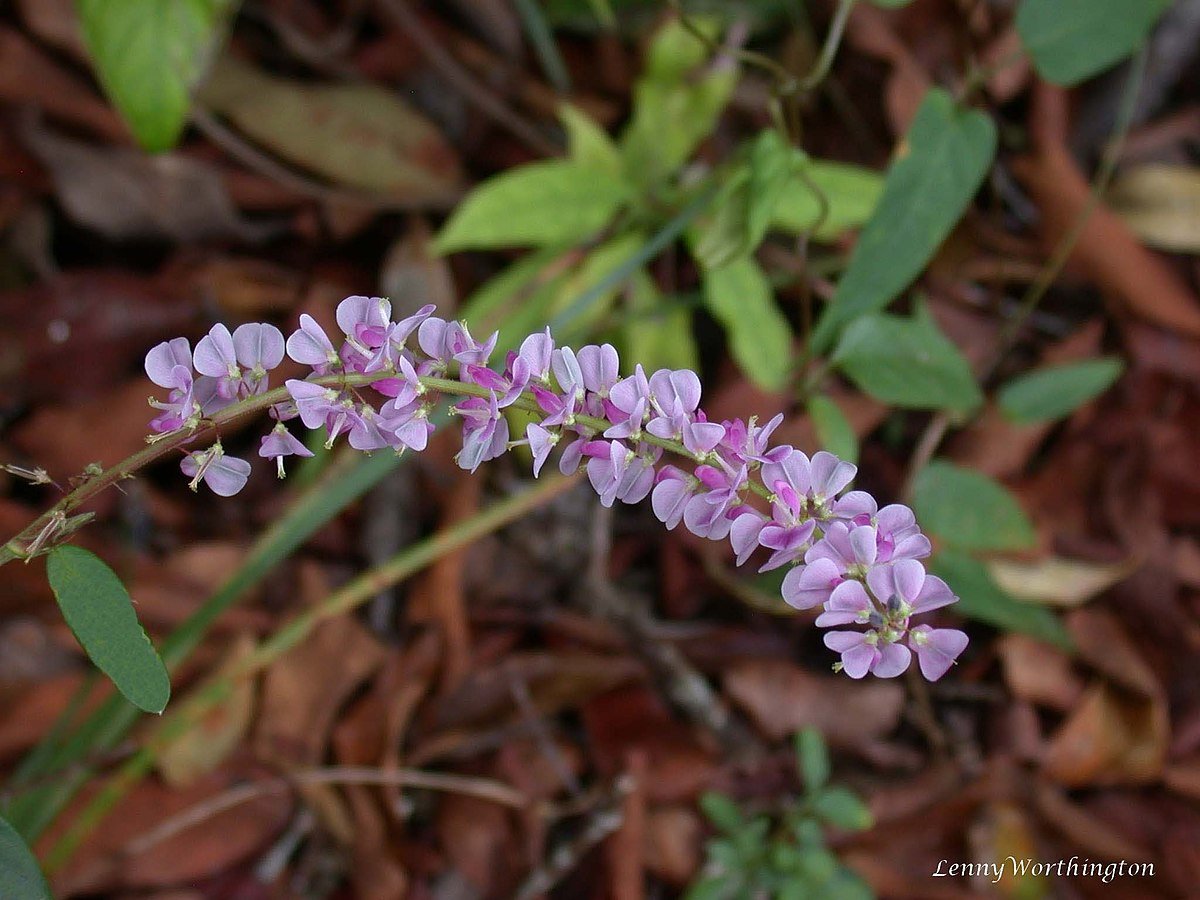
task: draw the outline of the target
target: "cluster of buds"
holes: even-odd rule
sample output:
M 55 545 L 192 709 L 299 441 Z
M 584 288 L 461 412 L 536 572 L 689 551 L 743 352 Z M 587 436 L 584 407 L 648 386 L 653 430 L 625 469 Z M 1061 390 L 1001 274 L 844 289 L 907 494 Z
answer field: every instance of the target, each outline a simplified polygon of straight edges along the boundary
M 272 325 L 215 326 L 193 352 L 182 337 L 156 346 L 146 357 L 147 375 L 170 393 L 150 427 L 162 435 L 197 429 L 208 415 L 267 390 L 269 374 L 287 356 L 313 370 L 308 379 L 286 381 L 288 399 L 269 408 L 276 425 L 262 439 L 258 455 L 274 461 L 282 478 L 284 457 L 312 455 L 285 424 L 297 416 L 309 429 L 324 429 L 328 448 L 342 435 L 358 451 L 425 449 L 434 428 L 430 415 L 444 396 L 454 396 L 463 438 L 457 464 L 471 471 L 520 444 L 530 447 L 535 477 L 560 443 L 559 470 L 570 475 L 582 465 L 602 504 L 637 503 L 649 495 L 654 513 L 670 530 L 681 525 L 702 538 L 730 541 L 739 565 L 762 555 L 761 572 L 787 567 L 782 598 L 797 609 L 823 608 L 816 621 L 820 627 L 841 626 L 825 634 L 825 644 L 841 656 L 835 667 L 852 677 L 895 677 L 908 669 L 915 653 L 922 674 L 931 681 L 943 675 L 967 646 L 964 632 L 911 624 L 912 618 L 957 600 L 944 581 L 927 573 L 921 561 L 931 550 L 910 509 L 897 503 L 881 508 L 867 492 L 847 491 L 857 468 L 825 451 L 810 456 L 790 446 L 769 444 L 782 416 L 760 425 L 754 419 L 711 422 L 700 407 L 701 383 L 695 371 L 663 369 L 647 375 L 640 365 L 622 378 L 617 350 L 610 345 L 557 346 L 549 331 L 531 335 L 498 366 L 488 367 L 498 336 L 477 342 L 464 323 L 437 318 L 431 305 L 394 322 L 389 300 L 354 296 L 338 304 L 339 346 L 311 316 L 301 315 L 299 329 L 287 339 Z M 225 453 L 219 441 L 207 449 L 188 453 L 180 463 L 194 490 L 202 481 L 218 495 L 231 496 L 245 485 L 252 466 Z M 523 437 L 514 440 L 505 411 L 512 407 L 532 415 Z

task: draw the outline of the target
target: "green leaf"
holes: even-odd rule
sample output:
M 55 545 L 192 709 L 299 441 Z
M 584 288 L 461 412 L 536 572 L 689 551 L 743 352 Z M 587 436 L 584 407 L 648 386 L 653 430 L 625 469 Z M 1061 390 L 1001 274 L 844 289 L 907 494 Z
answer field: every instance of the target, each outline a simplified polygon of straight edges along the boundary
M 786 384 L 793 362 L 792 332 L 789 324 L 775 303 L 770 283 L 755 261 L 748 256 L 716 269 L 703 272 L 703 294 L 707 308 L 724 327 L 729 339 L 731 352 L 741 369 L 757 384 L 767 390 L 778 390 Z
M 941 550 L 931 563 L 931 571 L 943 579 L 960 599 L 952 608 L 958 614 L 993 626 L 1003 631 L 1024 633 L 1056 645 L 1066 650 L 1072 650 L 1072 643 L 1068 633 L 1056 615 L 1045 607 L 1016 599 L 1000 588 L 980 561 L 962 552 L 951 550 Z
M 705 268 L 717 268 L 753 252 L 763 240 L 772 222 L 774 210 L 794 165 L 804 164 L 804 156 L 788 147 L 774 130 L 762 131 L 751 144 L 745 161 L 730 171 L 714 204 L 714 216 L 697 228 L 699 235 L 693 253 Z
M 1120 376 L 1124 367 L 1122 361 L 1114 356 L 1042 368 L 1023 375 L 1007 383 L 998 391 L 997 400 L 1000 408 L 1009 419 L 1019 423 L 1050 421 L 1066 416 L 1085 403 L 1105 392 Z
M 600 125 L 578 108 L 568 103 L 562 103 L 559 108 L 559 117 L 566 131 L 569 158 L 582 167 L 598 171 L 619 179 L 622 173 L 620 153 L 612 139 Z
M 981 403 L 983 398 L 968 363 L 955 346 L 942 334 L 924 304 L 919 304 L 911 318 L 882 313 L 869 314 L 855 320 L 845 331 L 830 361 L 865 392 L 886 403 L 906 408 L 969 411 Z
M 693 78 L 693 71 L 707 58 L 708 52 L 703 42 L 675 19 L 661 27 L 650 48 L 645 72 L 634 87 L 632 116 L 620 140 L 625 169 L 631 179 L 644 186 L 655 186 L 677 170 L 690 156 L 700 142 L 712 132 L 731 95 L 737 80 L 737 70 L 727 66 L 711 67 Z M 712 34 L 717 33 L 708 20 L 697 20 L 696 25 Z
M 913 0 L 870 0 L 874 5 L 885 8 L 899 8 L 907 5 Z
M 96 73 L 108 97 L 126 120 L 139 144 L 150 153 L 168 150 L 176 144 L 186 122 L 190 106 L 190 92 L 203 73 L 223 33 L 227 16 L 236 4 L 234 0 L 76 0 L 83 36 Z
M 650 275 L 643 269 L 639 269 L 631 280 L 630 289 L 626 292 L 625 315 L 622 323 L 623 351 L 625 358 L 637 360 L 650 372 L 660 368 L 697 370 L 698 366 L 698 354 L 691 328 L 692 311 L 689 307 L 664 297 Z
M 873 824 L 873 818 L 869 810 L 860 798 L 846 787 L 833 786 L 825 789 L 813 798 L 813 810 L 824 822 L 847 831 L 855 831 L 867 829 Z
M 838 330 L 860 316 L 883 308 L 919 275 L 968 206 L 994 159 L 996 144 L 996 128 L 989 115 L 958 107 L 948 92 L 936 87 L 928 91 L 886 176 L 878 208 L 860 236 L 833 299 L 819 323 L 813 338 L 815 350 L 824 351 L 831 347 Z
M 1016 16 L 1016 28 L 1040 75 L 1048 81 L 1065 86 L 1073 85 L 1110 67 L 1133 52 L 1145 39 L 1160 16 L 1171 4 L 1170 0 L 1022 0 Z
M 35 858 L 17 831 L 4 819 L 0 817 L 0 896 L 8 900 L 50 900 L 52 895 Z
M 924 530 L 940 538 L 948 545 L 971 550 L 1017 550 L 1032 546 L 1035 537 L 1031 523 L 1012 494 L 1000 484 L 980 472 L 960 467 L 943 460 L 934 460 L 921 470 L 913 485 L 913 508 Z
M 812 418 L 819 442 L 822 448 L 851 463 L 857 462 L 859 446 L 857 436 L 841 409 L 833 400 L 824 395 L 815 395 L 808 401 L 807 410 Z
M 814 728 L 808 727 L 796 733 L 794 740 L 798 767 L 806 793 L 812 794 L 824 787 L 830 775 L 830 760 L 825 742 L 820 732 Z
M 592 299 L 586 312 L 575 321 L 574 327 L 586 333 L 593 333 L 612 308 L 614 299 L 627 283 L 628 279 L 606 282 L 615 270 L 646 244 L 645 236 L 634 230 L 617 235 L 593 248 L 576 268 L 568 272 L 562 282 L 556 286 L 554 298 L 550 306 L 551 322 L 575 303 L 580 296 L 591 295 Z M 633 278 L 639 270 L 633 269 L 628 278 Z M 600 287 L 599 293 L 592 293 Z
M 783 185 L 773 210 L 772 227 L 794 234 L 806 233 L 815 227 L 814 237 L 820 240 L 832 239 L 849 229 L 860 227 L 870 219 L 878 204 L 884 183 L 883 174 L 862 167 L 830 161 L 811 160 L 805 164 L 804 177 L 793 173 Z M 827 205 L 822 219 L 821 195 Z
M 702 795 L 699 802 L 702 811 L 714 826 L 723 832 L 734 835 L 746 828 L 746 821 L 737 805 L 727 796 L 710 790 Z
M 550 307 L 566 277 L 564 257 L 571 249 L 567 247 L 544 247 L 529 252 L 477 288 L 462 304 L 462 318 L 470 324 L 473 331 L 483 334 L 500 331 L 500 346 L 518 345 L 525 336 L 544 327 L 550 316 Z
M 504 172 L 479 185 L 455 211 L 435 240 L 437 252 L 446 253 L 466 249 L 488 249 L 500 247 L 556 245 L 584 240 L 599 231 L 629 198 L 626 188 L 617 178 L 568 160 L 551 160 L 531 164 Z
M 162 661 L 136 617 L 130 596 L 118 577 L 98 556 L 80 547 L 63 545 L 51 551 L 47 559 L 48 579 L 64 617 L 80 644 L 94 663 L 111 679 L 118 689 L 132 703 L 146 712 L 161 713 L 170 697 L 170 680 Z

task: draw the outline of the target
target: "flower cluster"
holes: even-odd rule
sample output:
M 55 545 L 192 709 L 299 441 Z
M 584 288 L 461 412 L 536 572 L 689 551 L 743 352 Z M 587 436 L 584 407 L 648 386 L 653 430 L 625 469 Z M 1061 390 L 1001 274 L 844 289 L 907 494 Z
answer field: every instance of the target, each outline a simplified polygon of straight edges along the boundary
M 312 370 L 308 379 L 286 381 L 286 395 L 269 407 L 276 424 L 262 440 L 258 455 L 274 460 L 282 478 L 284 456 L 312 454 L 285 424 L 296 416 L 310 429 L 324 429 L 328 448 L 342 435 L 358 451 L 425 449 L 434 428 L 429 416 L 444 395 L 459 397 L 451 411 L 461 419 L 463 440 L 456 462 L 469 471 L 519 445 L 529 446 L 536 476 L 560 443 L 559 470 L 568 475 L 583 466 L 603 505 L 639 502 L 649 495 L 654 513 L 670 530 L 680 526 L 707 540 L 729 540 L 740 564 L 761 555 L 760 572 L 786 567 L 783 600 L 799 609 L 821 608 L 816 625 L 833 628 L 823 639 L 842 659 L 835 667 L 854 677 L 895 677 L 909 668 L 914 652 L 923 676 L 934 681 L 946 672 L 968 643 L 962 631 L 912 624 L 912 618 L 957 600 L 943 580 L 928 574 L 920 561 L 931 549 L 909 508 L 896 504 L 880 508 L 868 493 L 848 490 L 857 468 L 823 450 L 810 457 L 792 446 L 769 444 L 782 416 L 760 425 L 755 419 L 711 422 L 700 407 L 701 382 L 692 370 L 660 370 L 648 375 L 640 365 L 622 378 L 617 351 L 611 345 L 557 346 L 549 330 L 530 336 L 499 365 L 488 367 L 498 336 L 476 341 L 463 323 L 437 318 L 432 305 L 396 322 L 386 299 L 354 296 L 339 303 L 336 318 L 341 334 L 336 344 L 313 318 L 302 314 L 299 329 L 286 340 L 272 325 L 215 326 L 193 352 L 182 337 L 156 346 L 146 357 L 146 374 L 169 393 L 167 401 L 150 401 L 160 412 L 150 426 L 165 435 L 196 430 L 210 415 L 268 390 L 268 373 L 287 356 Z M 187 454 L 180 465 L 195 490 L 201 480 L 222 497 L 237 493 L 248 479 L 250 463 L 225 454 L 219 441 L 207 449 Z M 522 410 L 535 420 L 514 440 L 505 410 Z

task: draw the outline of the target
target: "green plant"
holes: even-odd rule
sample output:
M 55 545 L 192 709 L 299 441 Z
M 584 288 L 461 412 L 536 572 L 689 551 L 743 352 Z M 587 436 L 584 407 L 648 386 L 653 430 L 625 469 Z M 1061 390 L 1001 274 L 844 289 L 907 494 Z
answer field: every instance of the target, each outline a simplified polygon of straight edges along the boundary
M 827 748 L 819 732 L 809 728 L 795 735 L 796 764 L 804 793 L 788 801 L 777 813 L 747 816 L 730 797 L 713 791 L 701 797 L 701 809 L 719 833 L 707 843 L 705 865 L 684 896 L 689 900 L 756 900 L 763 897 L 784 900 L 853 900 L 873 897 L 869 887 L 851 870 L 843 866 L 826 844 L 825 833 L 827 827 L 850 833 L 871 827 L 872 817 L 860 798 L 847 788 L 829 784 L 830 764 Z

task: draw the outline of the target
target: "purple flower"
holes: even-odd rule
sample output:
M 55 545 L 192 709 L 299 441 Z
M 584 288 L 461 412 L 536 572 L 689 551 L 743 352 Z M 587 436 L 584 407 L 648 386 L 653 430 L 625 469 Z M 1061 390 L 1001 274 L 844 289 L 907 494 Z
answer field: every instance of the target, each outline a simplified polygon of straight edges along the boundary
M 655 515 L 669 530 L 673 530 L 682 521 L 687 504 L 692 497 L 692 489 L 699 484 L 698 480 L 674 466 L 666 465 L 659 473 L 651 496 L 652 508 Z
M 840 667 L 850 678 L 861 679 L 869 672 L 881 678 L 895 677 L 903 673 L 909 666 L 911 659 L 911 652 L 904 645 L 882 641 L 876 632 L 860 632 L 834 631 L 826 634 L 824 638 L 825 645 L 841 655 Z
M 326 427 L 328 437 L 325 446 L 329 450 L 339 435 L 361 425 L 362 417 L 356 409 L 354 399 L 348 394 L 307 381 L 291 379 L 286 382 L 286 386 L 306 427 L 313 428 Z
M 910 630 L 908 641 L 910 647 L 916 652 L 920 669 L 924 677 L 930 681 L 936 681 L 948 670 L 968 644 L 967 634 L 955 629 L 933 629 L 926 625 L 918 625 Z
M 898 619 L 931 611 L 953 603 L 958 600 L 943 580 L 936 576 L 928 575 L 920 562 L 907 559 L 873 569 L 867 575 L 867 583 L 875 597 L 887 606 L 890 613 Z
M 536 423 L 529 423 L 526 430 L 527 440 L 533 455 L 533 475 L 538 478 L 541 469 L 560 438 L 559 432 L 547 429 Z
M 730 471 L 707 465 L 700 465 L 694 474 L 702 489 L 688 501 L 684 514 L 684 524 L 692 534 L 714 540 L 723 540 L 730 532 L 732 521 L 726 514 L 730 509 L 741 505 L 740 492 L 748 481 L 746 466 Z
M 876 529 L 877 551 L 877 560 L 882 563 L 900 559 L 917 559 L 927 557 L 932 549 L 929 540 L 921 533 L 912 510 L 901 504 L 892 504 L 879 510 L 876 501 L 868 493 L 853 490 L 837 500 L 833 507 L 833 515 L 850 525 L 871 525 Z
M 287 355 L 296 362 L 313 367 L 317 374 L 326 374 L 333 368 L 341 366 L 341 358 L 321 326 L 309 314 L 301 314 L 299 321 L 300 325 L 299 329 L 288 337 L 286 344 Z
M 530 378 L 544 384 L 548 383 L 551 361 L 555 345 L 548 326 L 544 332 L 533 334 L 525 338 L 519 348 L 518 355 L 527 362 L 530 372 Z
M 381 417 L 384 421 L 379 424 L 380 429 L 390 433 L 395 439 L 392 443 L 401 453 L 405 448 L 420 452 L 427 448 L 429 438 L 434 430 L 434 426 L 428 419 L 428 408 L 422 400 L 413 400 L 405 404 L 399 402 L 400 397 L 384 404 L 380 411 Z
M 783 599 L 791 606 L 803 610 L 827 603 L 833 592 L 844 580 L 843 570 L 829 558 L 816 558 L 806 565 L 798 566 L 790 570 L 783 581 L 782 590 Z
M 196 427 L 203 412 L 201 405 L 195 396 L 190 343 L 184 338 L 177 338 L 157 345 L 145 357 L 145 371 L 152 382 L 158 386 L 169 389 L 168 400 L 164 402 L 151 398 L 149 402 L 152 407 L 161 411 L 150 423 L 151 429 L 159 433 L 170 432 L 185 427 Z
M 199 482 L 203 481 L 217 496 L 228 497 L 237 494 L 245 485 L 251 470 L 250 464 L 245 460 L 225 455 L 219 442 L 206 450 L 191 452 L 181 460 L 180 467 L 183 473 L 191 479 L 189 486 L 193 491 L 197 491 Z
M 733 520 L 730 532 L 731 545 L 737 555 L 736 565 L 743 565 L 750 557 L 759 545 L 760 535 L 764 526 L 769 520 L 752 508 L 740 514 Z M 787 595 L 785 590 L 785 600 Z
M 297 438 L 293 436 L 283 423 L 279 421 L 270 433 L 262 437 L 258 455 L 265 458 L 275 460 L 278 478 L 285 478 L 284 463 L 284 456 L 295 455 L 302 457 L 312 457 L 313 453 Z
M 453 410 L 463 418 L 463 447 L 455 458 L 461 468 L 474 472 L 482 462 L 501 456 L 506 451 L 509 432 L 507 420 L 501 414 L 496 394 L 492 391 L 487 399 L 472 397 L 459 403 Z

